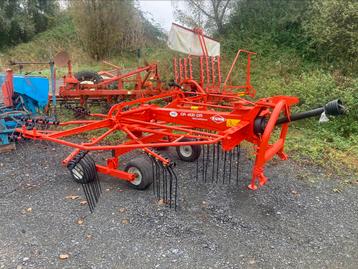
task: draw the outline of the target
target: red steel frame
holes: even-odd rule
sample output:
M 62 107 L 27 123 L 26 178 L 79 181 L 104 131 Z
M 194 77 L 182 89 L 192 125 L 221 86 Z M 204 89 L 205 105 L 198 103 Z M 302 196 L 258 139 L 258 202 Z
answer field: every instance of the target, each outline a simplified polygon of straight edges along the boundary
M 174 57 L 173 62 L 173 69 L 175 81 L 180 84 L 184 84 L 188 80 L 193 80 L 193 59 L 197 60 L 199 64 L 199 79 L 195 78 L 199 81 L 199 85 L 207 91 L 205 92 L 236 94 L 241 96 L 248 95 L 254 98 L 256 91 L 251 84 L 251 78 L 250 74 L 251 64 L 251 56 L 257 53 L 246 50 L 239 49 L 233 61 L 223 84 L 222 83 L 221 58 L 220 56 L 208 56 L 208 52 L 205 41 L 205 38 L 213 39 L 204 35 L 203 30 L 199 28 L 189 29 L 180 25 L 174 24 L 177 26 L 197 34 L 203 54 L 202 56 L 195 56 L 189 55 L 183 58 L 177 57 L 179 58 Z M 247 58 L 246 65 L 246 76 L 245 85 L 229 85 L 231 76 L 235 66 L 237 63 L 240 55 L 245 54 Z M 244 91 L 239 92 L 235 92 L 232 90 L 241 90 L 244 89 Z M 188 76 L 186 71 L 186 69 L 190 71 Z
M 200 78 L 199 83 L 193 78 L 192 57 L 173 59 L 175 81 L 185 87 L 179 89 L 172 89 L 151 97 L 143 97 L 136 100 L 113 105 L 108 114 L 91 114 L 96 120 L 71 121 L 60 124 L 63 126 L 80 125 L 64 131 L 28 130 L 24 127 L 17 130 L 27 138 L 52 141 L 76 149 L 62 162 L 66 165 L 81 151 L 112 151 L 112 157 L 107 159 L 106 165 L 96 165 L 97 172 L 107 174 L 128 181 L 133 181 L 137 176 L 119 169 L 120 157 L 128 152 L 139 149 L 154 157 L 165 165 L 169 165 L 169 160 L 156 153 L 151 148 L 191 145 L 206 145 L 219 143 L 225 152 L 233 149 L 245 140 L 256 146 L 256 158 L 253 169 L 251 182 L 248 187 L 253 190 L 257 188 L 256 179 L 261 187 L 267 180 L 264 174 L 264 165 L 276 155 L 283 159 L 288 158 L 284 151 L 284 144 L 288 129 L 288 123 L 282 123 L 279 138 L 272 144 L 270 140 L 280 114 L 290 118 L 290 107 L 299 101 L 297 97 L 283 96 L 278 96 L 261 99 L 256 102 L 252 102 L 240 97 L 246 95 L 255 96 L 255 90 L 251 85 L 250 76 L 251 56 L 254 52 L 239 49 L 222 86 L 220 62 L 220 57 L 209 57 L 202 29 L 191 30 L 198 35 L 203 54 L 199 59 L 200 68 L 199 72 Z M 116 81 L 120 82 L 127 78 L 145 71 L 154 71 L 155 77 L 159 79 L 156 65 L 152 65 L 121 75 L 105 74 L 112 78 L 93 85 L 81 85 L 72 75 L 71 66 L 69 61 L 69 74 L 65 79 L 66 84 L 62 89 L 70 94 L 71 90 L 84 95 L 100 96 L 105 86 Z M 245 53 L 247 57 L 246 74 L 246 85 L 238 86 L 228 85 L 231 75 L 241 53 Z M 85 143 L 75 143 L 65 138 L 100 129 L 106 129 L 104 133 Z M 102 145 L 103 139 L 116 132 L 123 132 L 127 138 L 122 142 L 114 145 Z M 256 134 L 254 128 L 255 120 L 262 117 L 267 118 L 267 124 L 262 134 Z M 165 105 L 157 106 L 158 101 L 166 101 Z M 118 94 L 123 94 L 118 82 Z M 238 93 L 233 89 L 246 89 Z M 91 93 L 91 88 L 96 88 Z
M 3 82 L 2 88 L 3 100 L 5 107 L 9 107 L 13 106 L 13 101 L 12 99 L 14 90 L 13 83 L 13 72 L 11 69 L 7 69 L 6 72 L 4 83 Z
M 140 149 L 159 160 L 165 165 L 170 164 L 168 160 L 154 152 L 151 148 L 174 146 L 215 144 L 220 142 L 223 150 L 227 151 L 232 149 L 245 140 L 257 146 L 256 159 L 252 174 L 252 179 L 249 189 L 257 189 L 256 179 L 261 187 L 267 180 L 264 174 L 264 165 L 276 155 L 283 159 L 287 158 L 283 150 L 288 127 L 288 123 L 281 125 L 281 132 L 277 141 L 270 145 L 270 138 L 280 113 L 290 117 L 290 106 L 299 102 L 297 97 L 279 96 L 262 99 L 256 102 L 251 102 L 236 96 L 226 105 L 222 105 L 206 102 L 216 96 L 205 92 L 193 94 L 179 90 L 171 90 L 166 93 L 118 104 L 112 107 L 108 114 L 93 114 L 98 120 L 72 121 L 63 123 L 60 125 L 80 125 L 63 131 L 26 130 L 26 126 L 18 130 L 24 137 L 29 138 L 50 141 L 71 147 L 76 149 L 62 162 L 66 165 L 80 150 L 91 151 L 112 151 L 113 157 L 107 159 L 107 165 L 96 165 L 97 171 L 101 173 L 110 175 L 128 181 L 135 180 L 135 175 L 119 169 L 120 157 L 130 151 Z M 86 143 L 78 144 L 65 139 L 72 136 L 99 129 L 107 129 L 104 133 Z M 126 140 L 119 144 L 111 145 L 101 145 L 102 140 L 115 132 L 123 132 L 126 136 Z M 257 117 L 268 117 L 268 123 L 262 136 L 254 133 L 254 122 Z M 167 104 L 162 107 L 152 103 L 161 100 L 166 100 Z M 194 141 L 180 141 L 184 138 L 194 139 Z
M 120 97 L 129 97 L 136 98 L 158 94 L 163 90 L 158 72 L 158 68 L 156 64 L 150 64 L 143 67 L 139 67 L 133 70 L 120 75 L 119 68 L 112 64 L 105 62 L 117 68 L 113 71 L 100 71 L 98 75 L 104 75 L 109 78 L 94 84 L 88 83 L 81 83 L 73 76 L 71 60 L 68 63 L 68 74 L 64 78 L 64 84 L 59 89 L 59 93 L 57 97 L 58 98 L 66 100 L 73 99 L 79 99 L 81 105 L 84 105 L 88 99 L 107 99 L 107 102 L 111 102 L 113 98 Z M 132 89 L 126 89 L 124 85 L 128 83 L 136 84 Z M 117 83 L 117 89 L 109 89 L 108 86 L 114 83 Z M 154 81 L 154 86 L 152 81 Z

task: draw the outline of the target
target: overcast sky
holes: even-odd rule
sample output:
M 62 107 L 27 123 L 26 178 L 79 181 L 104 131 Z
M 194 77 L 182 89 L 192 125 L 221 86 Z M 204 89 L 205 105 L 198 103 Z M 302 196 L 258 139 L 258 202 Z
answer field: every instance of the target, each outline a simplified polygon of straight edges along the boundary
M 145 14 L 146 18 L 151 18 L 161 26 L 164 30 L 169 31 L 170 29 L 171 23 L 174 22 L 173 11 L 173 9 L 172 4 L 170 0 L 155 0 L 157 1 L 149 0 L 140 0 L 139 2 L 140 8 Z

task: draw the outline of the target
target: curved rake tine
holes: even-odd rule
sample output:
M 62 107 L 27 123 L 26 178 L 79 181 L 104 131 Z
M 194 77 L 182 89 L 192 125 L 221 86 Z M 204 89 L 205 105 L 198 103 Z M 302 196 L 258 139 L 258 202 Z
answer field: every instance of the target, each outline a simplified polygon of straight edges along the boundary
M 177 208 L 178 192 L 178 179 L 176 174 L 172 168 L 173 167 L 169 167 L 170 171 L 171 170 L 173 177 L 174 181 L 175 179 L 174 189 L 175 187 L 174 194 L 174 204 L 175 212 Z
M 97 203 L 100 196 L 102 191 L 101 192 L 101 187 L 99 179 L 97 172 L 95 172 L 94 175 L 94 179 L 89 183 L 94 186 L 92 186 L 94 191 L 95 191 L 95 195 L 97 199 L 96 200 Z M 92 169 L 92 171 L 96 171 L 96 169 L 95 162 L 91 159 L 85 157 L 87 156 L 84 156 L 83 160 L 88 163 L 88 164 Z
M 155 162 L 153 157 L 150 154 L 149 156 L 151 161 L 152 167 L 152 172 L 153 184 L 152 182 L 153 186 L 153 193 L 155 196 L 156 191 L 155 193 L 156 188 L 155 171 L 155 165 L 154 161 Z
M 223 183 L 222 181 L 223 185 L 225 182 L 226 170 L 226 166 L 227 152 L 225 151 L 223 152 L 224 156 L 223 171 Z
M 220 168 L 219 170 L 220 164 L 219 166 L 220 162 L 220 155 L 221 151 L 220 144 L 218 144 L 217 147 L 217 164 L 216 171 L 217 169 L 216 173 L 217 172 L 216 184 L 219 180 L 219 176 Z
M 236 173 L 236 182 L 238 185 L 239 179 L 239 171 L 240 157 L 241 149 L 240 145 L 236 147 L 237 151 L 237 158 Z
M 85 186 L 87 189 L 89 200 L 88 202 L 91 201 L 93 211 L 96 206 L 97 201 L 98 201 L 90 183 L 83 183 L 82 185 L 83 189 Z M 87 166 L 82 166 L 82 167 L 86 172 L 88 174 L 90 173 L 89 169 L 91 169 Z
M 82 176 L 83 180 L 81 184 L 90 210 L 92 214 L 99 200 L 100 194 L 101 196 L 102 191 L 97 171 L 96 170 L 96 166 L 94 160 L 87 155 L 88 152 L 84 152 L 82 151 L 72 159 L 67 167 L 70 171 L 74 170 Z M 77 169 L 79 164 L 81 165 L 81 170 Z
M 199 179 L 199 161 L 200 155 L 196 160 L 196 181 L 200 180 Z
M 208 181 L 207 180 L 207 172 L 209 163 L 210 151 L 210 147 L 212 146 L 208 145 L 207 144 L 207 149 L 206 162 L 204 176 L 205 176 L 204 178 L 204 182 Z
M 229 153 L 229 184 L 231 183 L 231 179 L 232 165 L 232 161 L 233 153 L 231 150 Z
M 162 197 L 164 202 L 166 203 L 167 201 L 167 177 L 166 168 L 162 163 L 161 168 L 162 168 L 163 182 L 163 190 Z
M 172 198 L 173 192 L 172 194 L 173 188 L 173 171 L 169 165 L 167 168 L 169 176 L 169 206 L 171 209 L 172 205 Z
M 90 186 L 87 184 L 81 183 L 83 184 L 81 184 L 86 196 L 86 199 L 90 209 L 91 213 L 93 213 L 96 205 L 95 198 L 93 196 Z M 83 167 L 83 168 L 88 174 L 88 169 L 87 167 Z
M 203 151 L 201 152 L 203 152 L 202 165 L 202 180 L 204 180 L 204 179 L 205 173 L 204 175 L 205 171 L 204 173 L 205 161 L 205 151 L 206 147 L 204 144 L 202 147 Z
M 216 159 L 215 161 L 215 156 L 217 144 L 214 144 L 213 147 L 212 163 L 212 171 L 211 182 L 214 182 L 215 166 L 215 163 Z
M 157 180 L 156 184 L 157 190 L 156 188 L 156 193 L 157 199 L 160 199 L 160 191 L 161 193 L 160 186 L 160 176 L 158 160 L 156 158 L 155 160 L 155 167 L 156 165 L 155 171 L 156 175 L 155 176 L 155 180 Z

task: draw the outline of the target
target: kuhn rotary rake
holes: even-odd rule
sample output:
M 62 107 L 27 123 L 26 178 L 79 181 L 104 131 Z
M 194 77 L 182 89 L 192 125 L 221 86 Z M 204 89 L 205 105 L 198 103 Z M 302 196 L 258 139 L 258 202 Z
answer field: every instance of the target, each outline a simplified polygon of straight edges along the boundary
M 295 114 L 290 113 L 291 106 L 298 103 L 298 98 L 287 96 L 278 96 L 261 99 L 256 102 L 248 101 L 237 96 L 231 100 L 228 105 L 218 105 L 205 101 L 214 97 L 209 93 L 187 93 L 174 83 L 175 88 L 163 94 L 122 103 L 113 106 L 107 115 L 101 114 L 91 115 L 99 119 L 94 120 L 63 122 L 60 126 L 77 125 L 79 126 L 62 131 L 28 130 L 25 126 L 18 130 L 26 138 L 49 141 L 71 147 L 75 149 L 63 162 L 69 169 L 75 181 L 82 183 L 91 211 L 100 193 L 97 172 L 113 176 L 126 181 L 136 189 L 145 189 L 153 183 L 153 189 L 156 195 L 170 206 L 177 206 L 177 178 L 173 169 L 174 163 L 157 150 L 164 147 L 176 147 L 179 158 L 184 161 L 198 161 L 195 175 L 200 173 L 205 181 L 211 178 L 215 181 L 225 181 L 238 180 L 238 167 L 234 172 L 233 165 L 239 166 L 240 151 L 239 146 L 244 140 L 256 145 L 256 159 L 253 168 L 251 182 L 248 187 L 253 190 L 267 182 L 264 172 L 265 164 L 277 154 L 283 160 L 288 158 L 284 151 L 284 145 L 288 129 L 289 122 L 308 117 L 317 116 L 323 113 L 327 115 L 338 115 L 343 113 L 343 107 L 339 100 L 332 101 L 323 107 L 306 112 Z M 79 134 L 86 133 L 95 130 L 103 130 L 102 134 L 85 143 L 74 143 L 70 138 Z M 107 161 L 105 165 L 95 164 L 93 159 L 87 154 L 93 151 L 109 151 L 113 154 Z M 124 134 L 123 141 L 110 145 L 103 142 L 111 135 L 118 132 Z M 134 151 L 144 153 L 128 162 L 124 170 L 121 166 L 124 156 Z M 274 142 L 270 142 L 270 138 L 276 126 L 280 131 L 279 138 Z M 202 154 L 202 165 L 198 162 Z M 208 165 L 211 158 L 212 164 Z
M 239 181 L 240 145 L 244 140 L 253 144 L 256 156 L 252 171 L 251 182 L 247 188 L 254 190 L 266 184 L 267 179 L 264 173 L 265 166 L 275 155 L 284 160 L 288 158 L 284 151 L 285 140 L 290 122 L 310 117 L 343 114 L 344 108 L 339 100 L 331 101 L 324 106 L 307 112 L 291 114 L 291 107 L 299 102 L 298 97 L 284 96 L 277 96 L 260 99 L 256 102 L 243 99 L 245 95 L 254 96 L 255 92 L 250 82 L 250 56 L 255 53 L 239 50 L 223 84 L 221 80 L 220 61 L 219 55 L 220 45 L 217 41 L 209 40 L 199 29 L 193 31 L 174 25 L 170 34 L 168 44 L 173 49 L 199 56 L 199 68 L 195 71 L 190 58 L 174 61 L 174 80 L 167 91 L 150 97 L 144 97 L 114 105 L 107 114 L 91 114 L 92 119 L 64 122 L 59 126 L 66 126 L 66 130 L 40 130 L 24 126 L 16 130 L 26 138 L 49 141 L 71 147 L 74 151 L 62 162 L 70 171 L 74 180 L 82 185 L 91 211 L 93 211 L 101 191 L 97 173 L 106 174 L 128 182 L 135 189 L 145 189 L 151 185 L 156 196 L 171 207 L 177 208 L 178 179 L 174 170 L 175 163 L 159 149 L 175 147 L 180 160 L 187 162 L 197 161 L 195 172 L 191 173 L 198 179 L 200 175 L 204 181 L 223 182 Z M 241 52 L 245 52 L 247 56 L 246 84 L 241 86 L 228 86 L 231 73 Z M 105 164 L 96 163 L 90 153 L 96 151 L 109 151 L 113 155 L 107 158 Z M 97 136 L 87 142 L 79 143 L 75 136 L 96 131 Z M 180 39 L 188 32 L 188 43 Z M 199 70 L 199 80 L 194 79 L 194 73 Z M 277 138 L 273 134 L 276 128 L 279 132 Z M 104 85 L 100 82 L 89 87 Z

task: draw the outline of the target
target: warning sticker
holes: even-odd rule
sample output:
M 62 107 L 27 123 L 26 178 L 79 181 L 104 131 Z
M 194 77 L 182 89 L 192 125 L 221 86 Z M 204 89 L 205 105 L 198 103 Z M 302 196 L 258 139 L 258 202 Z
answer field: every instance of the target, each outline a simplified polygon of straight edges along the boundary
M 227 119 L 226 122 L 226 126 L 229 127 L 236 127 L 240 122 L 240 120 L 236 119 Z

